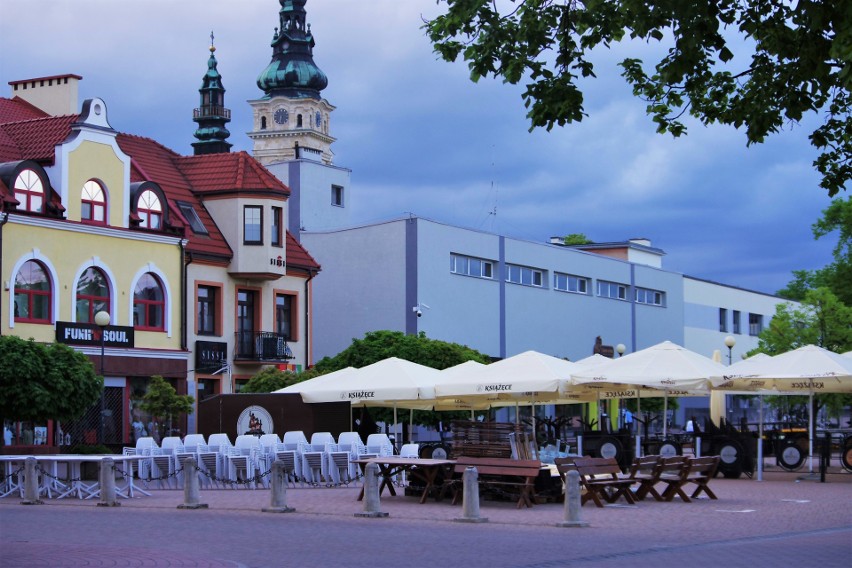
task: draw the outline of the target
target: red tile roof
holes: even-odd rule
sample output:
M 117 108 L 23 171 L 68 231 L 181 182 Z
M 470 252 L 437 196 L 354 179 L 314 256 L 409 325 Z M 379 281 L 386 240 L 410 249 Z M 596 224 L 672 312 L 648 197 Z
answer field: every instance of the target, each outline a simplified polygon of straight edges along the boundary
M 119 133 L 116 140 L 122 151 L 131 157 L 131 182 L 151 181 L 157 183 L 164 191 L 168 199 L 170 224 L 178 229 L 186 227 L 187 251 L 211 259 L 221 259 L 224 263 L 232 258 L 233 252 L 201 201 L 207 196 L 246 193 L 286 199 L 290 193 L 289 188 L 246 152 L 189 156 L 183 156 L 149 138 Z M 69 136 L 72 124 L 79 119 L 77 115 L 50 117 L 17 97 L 13 99 L 0 98 L 0 162 L 30 159 L 52 165 L 55 158 L 54 148 Z M 321 267 L 291 234 L 287 233 L 286 249 L 288 265 L 296 269 L 315 271 Z M 191 204 L 210 234 L 206 235 L 192 233 L 177 205 L 177 200 Z
M 258 191 L 264 193 L 272 192 L 280 193 L 282 198 L 289 197 L 290 189 L 245 151 L 232 153 L 211 154 L 180 157 L 178 162 L 181 169 L 187 177 L 196 193 L 208 194 Z
M 295 238 L 287 230 L 286 237 L 286 252 L 287 266 L 291 267 L 315 272 L 320 270 L 321 266 Z

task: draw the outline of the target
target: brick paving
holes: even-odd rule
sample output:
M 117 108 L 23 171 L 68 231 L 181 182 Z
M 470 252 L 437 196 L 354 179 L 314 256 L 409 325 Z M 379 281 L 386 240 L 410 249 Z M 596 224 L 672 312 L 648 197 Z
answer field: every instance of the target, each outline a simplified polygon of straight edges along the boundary
M 183 490 L 153 490 L 151 496 L 120 501 L 121 507 L 97 507 L 96 502 L 73 499 L 47 500 L 41 506 L 23 506 L 18 498 L 0 498 L 0 567 L 47 567 L 62 566 L 260 568 L 285 566 L 370 568 L 436 566 L 544 568 L 571 567 L 666 566 L 678 563 L 691 567 L 755 568 L 761 566 L 794 566 L 848 567 L 852 556 L 852 474 L 829 474 L 826 483 L 798 479 L 802 473 L 767 472 L 762 480 L 717 478 L 710 483 L 719 500 L 697 499 L 691 503 L 642 501 L 637 506 L 618 505 L 597 509 L 589 503 L 581 509 L 589 528 L 562 528 L 555 525 L 564 519 L 563 504 L 547 503 L 519 511 L 512 502 L 481 501 L 481 515 L 489 521 L 478 525 L 452 522 L 463 513 L 461 506 L 430 499 L 421 506 L 414 497 L 382 495 L 380 508 L 388 518 L 357 518 L 365 504 L 356 500 L 360 486 L 288 488 L 287 503 L 295 513 L 265 513 L 260 510 L 271 505 L 269 489 L 201 490 L 201 501 L 209 508 L 196 510 L 177 509 L 184 501 Z

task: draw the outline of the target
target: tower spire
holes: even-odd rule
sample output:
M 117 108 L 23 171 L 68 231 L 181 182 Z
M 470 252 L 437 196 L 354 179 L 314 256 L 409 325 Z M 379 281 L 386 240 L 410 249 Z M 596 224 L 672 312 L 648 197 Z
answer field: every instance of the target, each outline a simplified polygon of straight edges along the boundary
M 216 52 L 213 30 L 210 36 L 211 42 L 209 49 L 210 55 L 208 62 L 208 68 L 202 80 L 202 85 L 199 90 L 200 96 L 200 107 L 195 109 L 193 113 L 193 120 L 199 125 L 193 136 L 199 141 L 192 144 L 195 155 L 229 152 L 232 144 L 226 141 L 230 134 L 225 125 L 230 121 L 230 110 L 224 107 L 224 96 L 225 90 L 217 67 Z

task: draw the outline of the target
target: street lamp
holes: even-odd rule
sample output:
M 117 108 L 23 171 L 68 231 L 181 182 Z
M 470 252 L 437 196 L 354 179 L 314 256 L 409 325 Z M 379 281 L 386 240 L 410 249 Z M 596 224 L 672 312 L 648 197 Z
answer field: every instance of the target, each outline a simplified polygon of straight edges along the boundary
M 617 344 L 615 349 L 619 356 L 620 357 L 624 354 L 626 350 L 626 346 L 622 343 L 618 343 L 620 344 Z
M 729 353 L 729 367 L 732 362 L 732 350 L 737 341 L 733 336 L 729 335 L 724 338 L 724 344 L 728 347 Z
M 98 311 L 94 317 L 94 322 L 100 329 L 101 348 L 100 365 L 100 374 L 103 380 L 105 380 L 104 374 L 105 368 L 105 342 L 104 333 L 106 328 L 110 323 L 110 314 L 105 311 Z M 102 388 L 100 399 L 100 420 L 99 441 L 100 445 L 104 443 L 105 417 L 105 384 Z

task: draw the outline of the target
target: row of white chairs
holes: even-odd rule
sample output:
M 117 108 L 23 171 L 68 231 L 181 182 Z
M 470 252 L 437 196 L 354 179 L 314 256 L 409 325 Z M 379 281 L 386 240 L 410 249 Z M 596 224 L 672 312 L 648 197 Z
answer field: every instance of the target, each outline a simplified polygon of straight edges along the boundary
M 123 453 L 127 455 L 142 455 L 150 458 L 137 463 L 140 478 L 157 480 L 161 487 L 171 488 L 173 478 L 179 488 L 183 484 L 185 472 L 183 462 L 190 457 L 196 458 L 200 483 L 218 487 L 220 483 L 245 483 L 254 487 L 259 478 L 265 487 L 269 486 L 269 472 L 275 460 L 282 460 L 288 481 L 306 483 L 342 483 L 358 478 L 359 468 L 352 460 L 364 457 L 393 455 L 393 446 L 386 434 L 371 434 L 365 444 L 357 432 L 343 432 L 337 439 L 329 432 L 315 432 L 309 441 L 302 431 L 288 431 L 280 439 L 277 434 L 241 435 L 232 443 L 227 434 L 213 434 L 206 440 L 202 434 L 189 434 L 182 440 L 178 437 L 163 438 L 159 445 L 152 437 L 138 438 L 135 447 L 125 447 Z

